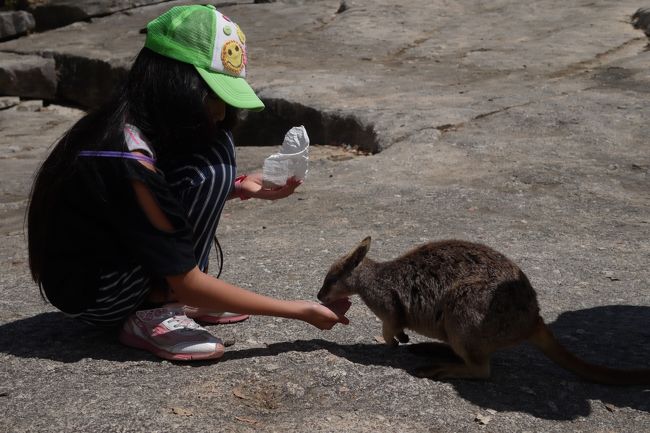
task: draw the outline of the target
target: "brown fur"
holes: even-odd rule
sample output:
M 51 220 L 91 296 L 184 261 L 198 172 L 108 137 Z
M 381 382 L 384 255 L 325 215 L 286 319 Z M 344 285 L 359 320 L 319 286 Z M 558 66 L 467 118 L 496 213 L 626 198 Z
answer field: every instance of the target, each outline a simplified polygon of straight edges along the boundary
M 319 301 L 326 302 L 357 294 L 381 321 L 384 340 L 390 347 L 409 340 L 403 329 L 410 329 L 420 334 L 446 342 L 462 362 L 440 362 L 418 370 L 418 376 L 437 378 L 487 378 L 490 374 L 490 356 L 496 350 L 515 345 L 528 340 L 559 365 L 590 381 L 609 384 L 650 384 L 650 370 L 617 370 L 590 364 L 576 357 L 559 344 L 540 316 L 535 292 L 525 274 L 507 257 L 484 245 L 456 240 L 433 242 L 422 245 L 393 260 L 379 263 L 365 257 L 370 245 L 369 236 L 351 252 L 332 265 L 318 294 Z

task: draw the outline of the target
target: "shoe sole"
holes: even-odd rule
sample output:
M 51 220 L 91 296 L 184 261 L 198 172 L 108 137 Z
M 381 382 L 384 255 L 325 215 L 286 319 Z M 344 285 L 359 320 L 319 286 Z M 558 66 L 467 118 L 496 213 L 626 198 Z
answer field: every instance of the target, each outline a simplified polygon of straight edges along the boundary
M 251 315 L 240 315 L 222 318 L 218 318 L 211 316 L 202 316 L 194 318 L 197 322 L 212 324 L 229 324 L 241 322 L 247 320 Z
M 124 332 L 121 332 L 119 336 L 119 341 L 125 345 L 136 348 L 146 350 L 161 358 L 174 361 L 194 361 L 220 358 L 224 353 L 225 348 L 222 344 L 218 344 L 214 352 L 205 354 L 177 354 L 166 351 L 140 338 Z

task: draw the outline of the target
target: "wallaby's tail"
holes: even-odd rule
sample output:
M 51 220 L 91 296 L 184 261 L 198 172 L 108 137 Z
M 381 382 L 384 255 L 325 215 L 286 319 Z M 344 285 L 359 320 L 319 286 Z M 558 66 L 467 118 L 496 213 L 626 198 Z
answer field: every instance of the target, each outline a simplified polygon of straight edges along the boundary
M 533 333 L 528 340 L 541 350 L 546 356 L 559 365 L 564 368 L 589 381 L 605 384 L 614 385 L 641 385 L 650 384 L 650 369 L 636 369 L 626 370 L 609 368 L 589 363 L 579 358 L 570 352 L 559 343 L 540 317 Z

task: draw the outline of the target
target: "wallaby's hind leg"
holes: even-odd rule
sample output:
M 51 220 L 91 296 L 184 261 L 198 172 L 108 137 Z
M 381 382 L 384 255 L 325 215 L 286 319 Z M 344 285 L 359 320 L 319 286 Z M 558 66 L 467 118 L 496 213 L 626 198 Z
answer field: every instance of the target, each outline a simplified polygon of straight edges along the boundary
M 456 335 L 452 335 L 449 340 L 449 344 L 454 353 L 460 358 L 457 362 L 437 362 L 432 365 L 418 369 L 415 374 L 420 377 L 424 377 L 442 379 L 487 379 L 490 375 L 490 352 L 480 346 L 474 345 L 469 342 L 464 344 Z

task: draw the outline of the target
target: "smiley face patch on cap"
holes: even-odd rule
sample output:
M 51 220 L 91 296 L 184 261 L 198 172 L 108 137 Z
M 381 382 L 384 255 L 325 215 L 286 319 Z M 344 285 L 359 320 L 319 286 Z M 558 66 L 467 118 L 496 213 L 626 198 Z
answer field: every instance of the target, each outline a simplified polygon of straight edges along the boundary
M 213 54 L 211 69 L 215 71 L 238 77 L 245 77 L 246 73 L 247 57 L 244 33 L 240 29 L 238 25 L 230 20 L 227 16 L 217 13 L 215 23 L 216 27 L 214 43 L 214 56 Z
M 239 74 L 245 66 L 245 55 L 243 47 L 235 40 L 229 40 L 224 43 L 221 54 L 221 60 L 224 68 L 234 74 Z

